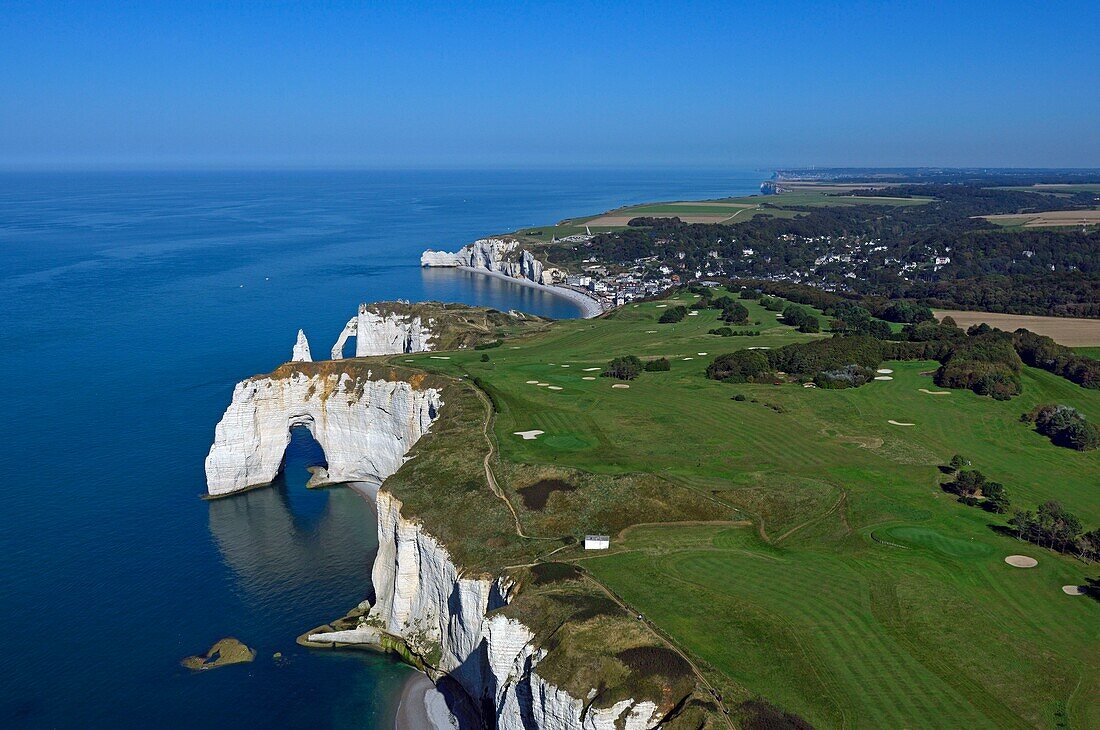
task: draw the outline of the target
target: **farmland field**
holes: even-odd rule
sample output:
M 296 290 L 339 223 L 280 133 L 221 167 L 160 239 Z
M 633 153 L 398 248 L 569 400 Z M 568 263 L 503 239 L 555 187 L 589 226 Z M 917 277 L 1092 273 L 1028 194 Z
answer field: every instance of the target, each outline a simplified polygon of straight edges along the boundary
M 848 390 L 811 389 L 797 385 L 730 384 L 707 380 L 703 372 L 717 354 L 747 347 L 775 347 L 826 335 L 800 335 L 755 302 L 747 302 L 754 338 L 707 335 L 718 323 L 716 310 L 702 310 L 676 324 L 656 323 L 667 307 L 695 301 L 682 292 L 665 301 L 629 304 L 599 319 L 566 321 L 484 352 L 456 351 L 445 361 L 425 355 L 400 356 L 422 368 L 475 379 L 493 398 L 502 483 L 529 534 L 608 532 L 613 549 L 597 555 L 569 547 L 554 559 L 575 562 L 643 615 L 701 667 L 712 685 L 733 702 L 761 696 L 820 727 L 1096 727 L 1100 722 L 1100 603 L 1062 593 L 1061 586 L 1082 584 L 1097 572 L 1078 560 L 1019 541 L 993 528 L 1006 518 L 963 505 L 941 489 L 941 466 L 957 452 L 1006 487 L 1014 506 L 1033 510 L 1043 500 L 1058 499 L 1091 529 L 1100 521 L 1100 454 L 1060 448 L 1019 421 L 1021 413 L 1047 401 L 1073 405 L 1091 420 L 1100 420 L 1100 395 L 1041 370 L 1025 368 L 1023 395 L 1003 403 L 962 390 L 932 396 L 934 362 L 884 362 L 893 379 Z M 609 359 L 626 354 L 671 360 L 669 372 L 644 372 L 624 389 L 599 374 Z M 654 484 L 667 498 L 709 503 L 705 520 L 674 522 L 640 508 Z M 535 474 L 568 482 L 570 488 L 549 492 L 536 510 L 523 507 Z M 1022 570 L 1005 565 L 1004 556 L 1018 553 L 1038 558 L 1038 568 Z M 530 440 L 515 434 L 532 429 L 545 432 Z
M 1057 342 L 1068 347 L 1093 347 L 1100 346 L 1100 319 L 1035 316 L 959 310 L 934 310 L 935 316 L 940 319 L 946 316 L 952 317 L 958 325 L 963 328 L 982 323 L 1010 332 L 1022 327 L 1041 335 L 1049 336 Z
M 861 197 L 831 194 L 831 190 L 800 189 L 793 192 L 776 195 L 757 195 L 706 201 L 678 201 L 662 203 L 650 203 L 617 209 L 596 215 L 583 216 L 564 220 L 555 225 L 518 230 L 514 233 L 536 241 L 547 242 L 555 238 L 585 233 L 587 228 L 592 234 L 624 229 L 632 218 L 648 216 L 653 217 L 678 217 L 689 223 L 737 223 L 757 215 L 781 218 L 792 218 L 803 213 L 791 208 L 808 207 L 845 207 L 857 205 L 880 205 L 903 206 L 919 205 L 929 202 L 932 198 L 873 196 Z

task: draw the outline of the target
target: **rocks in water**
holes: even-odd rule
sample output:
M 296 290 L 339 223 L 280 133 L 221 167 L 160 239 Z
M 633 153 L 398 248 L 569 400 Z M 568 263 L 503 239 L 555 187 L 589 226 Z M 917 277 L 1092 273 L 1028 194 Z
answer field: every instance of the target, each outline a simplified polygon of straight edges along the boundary
M 193 671 L 203 671 L 233 664 L 253 662 L 257 652 L 233 637 L 226 637 L 217 642 L 207 650 L 204 654 L 189 656 L 181 660 L 181 665 Z
M 299 329 L 296 342 L 294 346 L 291 361 L 294 362 L 312 362 L 312 359 L 309 345 L 303 330 Z

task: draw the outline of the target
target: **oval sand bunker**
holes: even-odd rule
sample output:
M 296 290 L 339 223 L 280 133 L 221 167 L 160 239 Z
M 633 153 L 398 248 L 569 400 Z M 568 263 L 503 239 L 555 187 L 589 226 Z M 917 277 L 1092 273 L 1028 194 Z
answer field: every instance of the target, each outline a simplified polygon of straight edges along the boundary
M 1010 555 L 1004 559 L 1006 563 L 1014 567 L 1021 568 L 1031 568 L 1037 566 L 1038 561 L 1032 557 L 1020 555 Z
M 892 374 L 893 370 L 892 369 L 882 368 L 875 371 L 879 374 Z
M 596 380 L 596 378 L 592 376 L 586 376 L 582 377 L 582 380 L 588 381 L 592 381 Z
M 538 436 L 543 434 L 545 432 L 541 430 L 528 430 L 526 431 L 522 431 L 514 432 L 514 435 L 520 436 L 523 440 L 535 440 Z
M 1062 586 L 1062 590 L 1065 594 L 1070 595 L 1085 595 L 1086 591 L 1085 587 L 1076 585 L 1066 585 Z
M 612 388 L 619 389 L 626 389 L 630 387 L 629 385 L 625 384 L 614 384 L 613 383 Z
M 881 376 L 876 376 L 875 375 L 874 380 L 879 381 L 889 381 L 893 380 L 893 376 L 879 375 Z

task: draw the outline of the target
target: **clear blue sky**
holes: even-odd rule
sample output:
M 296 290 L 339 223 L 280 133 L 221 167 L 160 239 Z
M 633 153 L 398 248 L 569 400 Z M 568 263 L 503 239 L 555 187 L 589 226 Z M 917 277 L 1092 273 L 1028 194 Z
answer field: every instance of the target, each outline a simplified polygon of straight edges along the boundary
M 74 2 L 1 0 L 0 5 L 0 166 L 338 166 L 905 165 L 1100 166 L 1100 4 L 1093 2 L 842 2 L 584 3 L 372 4 L 356 2 Z

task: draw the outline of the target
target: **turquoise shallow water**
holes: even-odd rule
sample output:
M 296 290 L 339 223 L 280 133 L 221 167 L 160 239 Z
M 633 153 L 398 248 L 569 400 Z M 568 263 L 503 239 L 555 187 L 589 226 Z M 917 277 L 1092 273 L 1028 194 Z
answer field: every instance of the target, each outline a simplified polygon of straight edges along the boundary
M 293 642 L 298 633 L 341 614 L 368 594 L 376 528 L 369 505 L 350 488 L 305 491 L 306 467 L 321 457 L 314 445 L 296 436 L 289 450 L 285 478 L 274 487 L 215 502 L 204 502 L 203 458 L 235 382 L 288 360 L 297 328 L 305 328 L 315 355 L 325 354 L 359 302 L 389 298 L 459 301 L 563 317 L 577 316 L 572 304 L 539 291 L 461 272 L 419 269 L 419 251 L 426 247 L 455 248 L 488 232 L 510 230 L 631 202 L 752 193 L 764 174 L 731 171 L 415 172 L 0 174 L 0 360 L 6 416 L 0 420 L 3 521 L 0 533 L 0 616 L 8 641 L 0 660 L 0 725 L 7 727 L 191 726 L 210 723 L 257 727 L 388 727 L 407 669 L 382 655 L 302 651 Z M 259 650 L 256 662 L 193 675 L 177 663 L 230 634 Z

